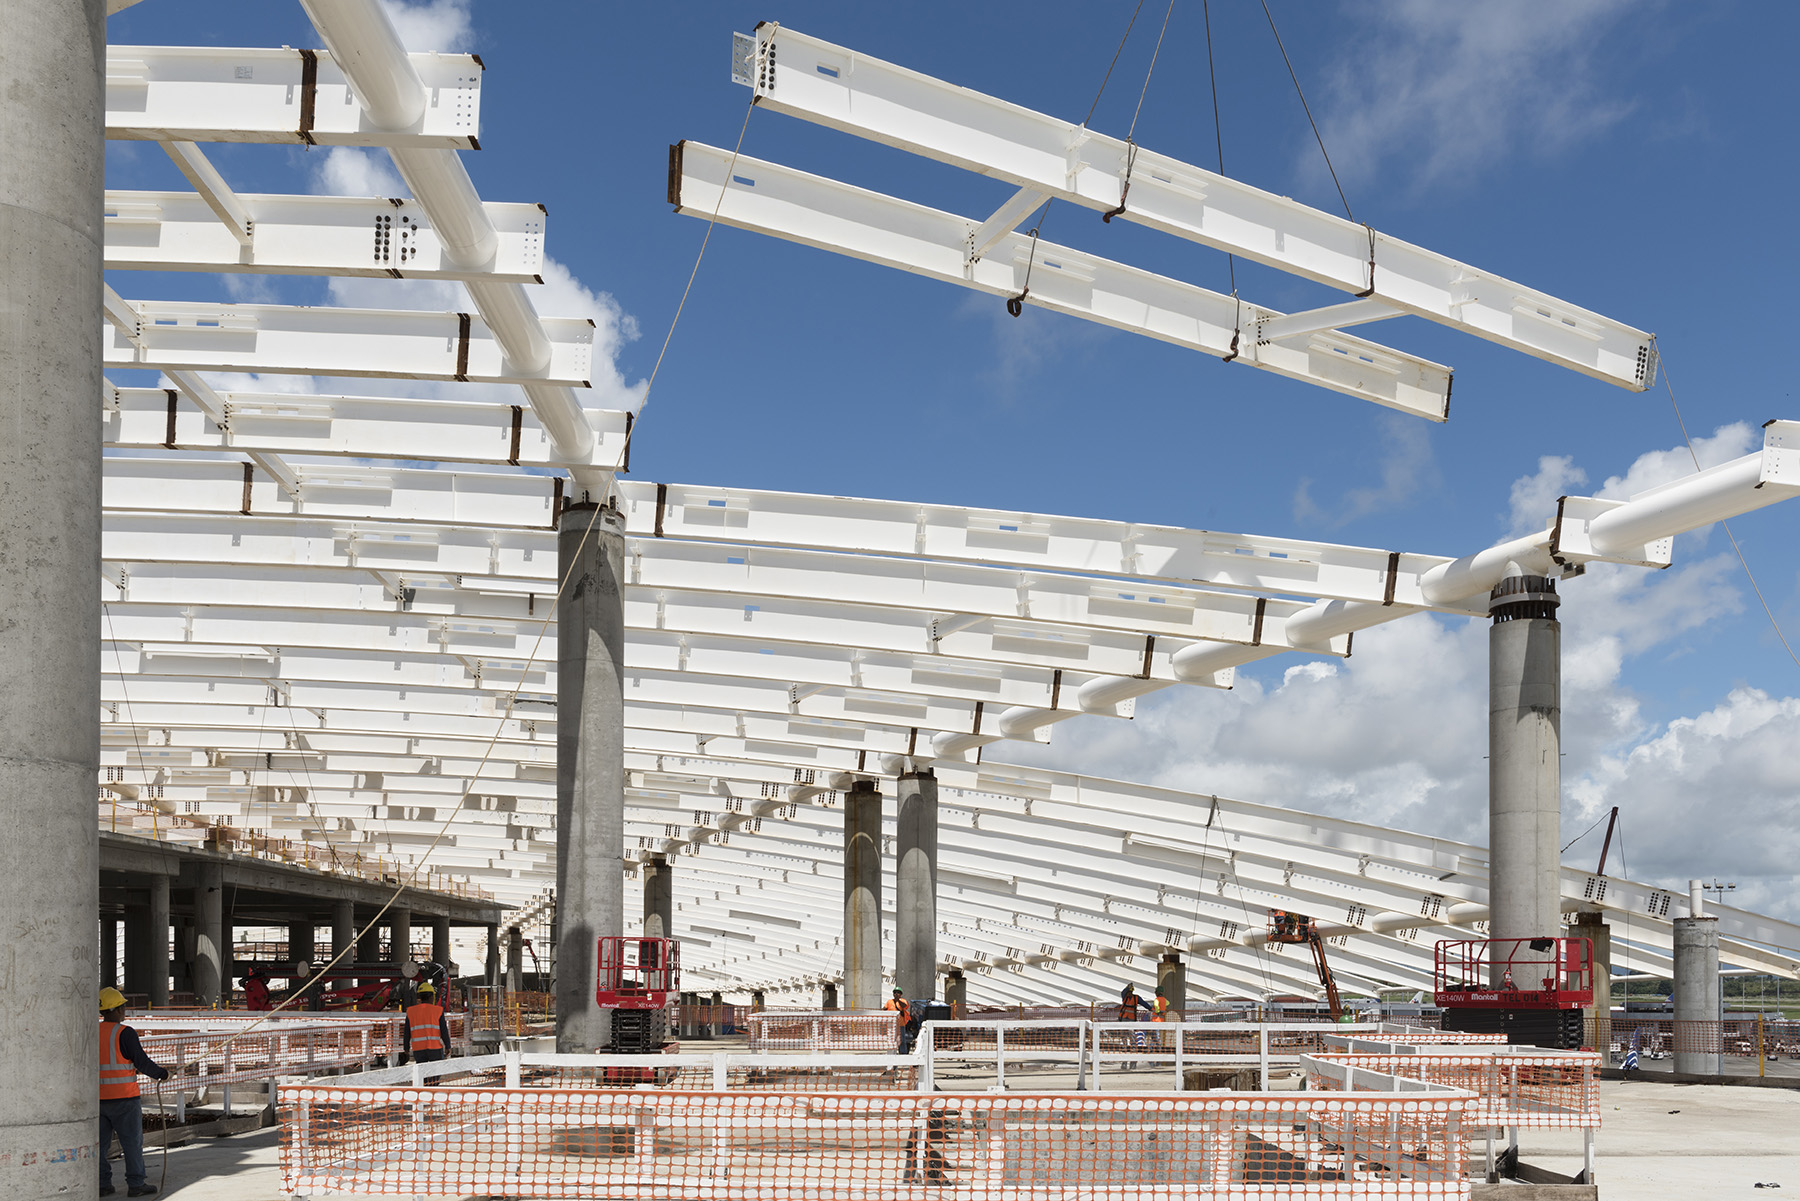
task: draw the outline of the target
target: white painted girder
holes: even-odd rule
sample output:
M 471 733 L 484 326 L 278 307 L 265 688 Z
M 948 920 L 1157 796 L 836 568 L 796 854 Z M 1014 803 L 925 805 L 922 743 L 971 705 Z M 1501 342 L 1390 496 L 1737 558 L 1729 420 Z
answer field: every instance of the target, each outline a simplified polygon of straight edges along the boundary
M 587 318 L 543 320 L 549 343 L 548 362 L 536 366 L 511 361 L 484 320 L 466 314 L 413 311 L 128 300 L 129 314 L 109 313 L 103 360 L 107 369 L 152 369 L 395 378 L 591 387 L 594 323 Z
M 742 155 L 689 141 L 672 148 L 671 201 L 678 213 L 762 233 L 1073 316 L 1234 361 L 1436 421 L 1447 419 L 1452 374 L 1450 368 L 1332 329 L 1304 339 L 1260 343 L 1246 331 L 1269 310 L 1174 279 L 1018 233 L 1003 233 L 982 259 L 968 257 L 978 222 Z
M 760 105 L 1100 211 L 1204 244 L 1436 321 L 1638 392 L 1653 384 L 1658 363 L 1650 335 L 1623 323 L 1374 230 L 1126 142 L 782 27 L 764 23 L 757 31 L 759 68 L 748 80 Z
M 191 271 L 346 277 L 366 276 L 408 279 L 489 280 L 542 284 L 546 212 L 541 204 L 488 202 L 482 206 L 497 235 L 494 257 L 487 263 L 471 267 L 449 256 L 423 208 L 412 199 L 231 193 L 244 235 L 222 220 L 205 197 L 191 192 L 107 190 L 102 261 L 107 270 Z
M 409 55 L 413 68 L 432 90 L 432 100 L 406 127 L 393 129 L 371 122 L 337 62 L 326 50 L 111 45 L 106 48 L 105 134 L 108 139 L 204 142 L 251 142 L 400 147 L 478 148 L 481 63 L 474 55 L 422 53 Z

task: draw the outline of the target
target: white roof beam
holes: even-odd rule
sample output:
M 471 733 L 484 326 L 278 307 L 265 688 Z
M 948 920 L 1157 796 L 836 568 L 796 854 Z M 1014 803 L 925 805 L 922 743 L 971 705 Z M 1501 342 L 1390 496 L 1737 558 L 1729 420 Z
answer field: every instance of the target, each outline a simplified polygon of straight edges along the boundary
M 351 83 L 375 122 L 397 129 L 408 123 L 416 109 L 436 107 L 436 96 L 412 55 L 407 54 L 387 13 L 373 0 L 302 0 L 308 15 L 328 45 L 337 52 Z M 397 168 L 439 232 L 449 257 L 467 267 L 486 267 L 498 252 L 498 236 L 460 159 L 453 151 L 396 145 L 390 149 Z M 593 466 L 593 434 L 578 400 L 563 381 L 527 383 L 525 393 L 544 428 L 550 432 L 558 458 L 572 465 L 576 483 L 591 493 L 603 493 L 611 484 L 613 473 Z M 518 284 L 484 278 L 468 282 L 469 294 L 510 359 L 531 366 L 534 375 L 551 359 L 549 332 Z
M 978 222 L 741 155 L 689 141 L 677 146 L 678 170 L 671 177 L 671 201 L 679 213 L 733 225 L 1041 307 L 1229 359 L 1440 422 L 1446 418 L 1452 373 L 1447 367 L 1345 334 L 1319 333 L 1302 345 L 1255 341 L 1253 322 L 1274 312 L 1190 284 L 1012 232 L 1002 233 L 983 259 L 970 261 L 969 250 Z
M 107 191 L 103 264 L 107 269 L 379 277 L 541 283 L 546 216 L 542 205 L 489 203 L 481 206 L 497 233 L 491 259 L 472 268 L 452 258 L 426 212 L 416 199 L 240 194 L 208 192 Z M 163 143 L 174 154 L 200 154 L 192 143 Z
M 1106 135 L 807 36 L 791 28 L 764 24 L 756 31 L 758 68 L 749 78 L 759 105 L 1064 199 L 1129 220 L 1404 310 L 1639 392 L 1655 380 L 1656 352 L 1648 334 L 1588 310 L 1346 220 Z
M 107 313 L 116 331 L 107 340 L 104 363 L 109 367 L 452 380 L 498 383 L 548 382 L 585 388 L 591 387 L 593 322 L 587 319 L 561 319 L 545 323 L 554 351 L 545 365 L 527 369 L 509 358 L 486 323 L 466 314 L 292 306 L 144 301 L 126 303 L 131 313 Z M 120 324 L 135 315 L 135 339 Z
M 1275 342 L 1335 329 L 1384 320 L 1401 315 L 1402 311 L 1384 302 L 1364 299 L 1283 316 L 1264 316 L 1257 321 L 1256 338 L 1259 343 Z
M 240 251 L 251 246 L 254 240 L 254 222 L 247 209 L 199 147 L 193 142 L 176 140 L 160 143 L 182 174 L 195 189 L 199 197 L 237 243 Z M 114 201 L 109 193 L 107 207 L 112 208 Z
M 201 142 L 249 142 L 402 147 L 478 148 L 481 64 L 473 55 L 424 53 L 406 56 L 415 77 L 426 81 L 435 100 L 403 125 L 380 125 L 359 100 L 331 52 L 311 50 L 108 45 L 107 49 L 105 134 L 108 139 Z

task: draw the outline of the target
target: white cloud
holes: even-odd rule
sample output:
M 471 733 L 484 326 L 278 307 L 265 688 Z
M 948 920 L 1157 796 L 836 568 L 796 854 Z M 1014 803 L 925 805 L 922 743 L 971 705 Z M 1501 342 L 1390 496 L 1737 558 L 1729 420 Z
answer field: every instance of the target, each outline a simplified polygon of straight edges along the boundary
M 1277 682 L 1244 675 L 1232 692 L 1180 687 L 1145 697 L 1132 723 L 1090 717 L 1058 728 L 1050 747 L 999 743 L 988 755 L 1315 811 L 1485 844 L 1487 803 L 1487 622 L 1418 615 L 1357 633 L 1352 659 L 1288 664 Z M 1800 902 L 1790 889 L 1800 832 L 1800 698 L 1777 698 L 1743 687 L 1699 715 L 1655 724 L 1620 677 L 1629 659 L 1650 653 L 1679 653 L 1685 633 L 1745 606 L 1735 557 L 1705 553 L 1704 530 L 1683 538 L 1674 567 L 1662 572 L 1600 564 L 1564 586 L 1563 738 L 1565 832 L 1571 838 L 1609 806 L 1620 805 L 1631 877 L 1683 888 L 1690 875 L 1716 874 L 1741 884 L 1738 899 L 1747 907 L 1800 920 Z M 1587 478 L 1571 460 L 1549 456 L 1513 486 L 1514 518 L 1540 528 L 1557 495 Z M 1692 470 L 1685 447 L 1643 455 L 1605 487 L 1624 495 Z M 1704 463 L 1731 458 L 1746 445 L 1751 431 L 1730 425 L 1695 443 Z M 1570 862 L 1587 862 L 1598 851 L 1583 844 L 1570 852 Z
M 429 0 L 423 3 L 408 3 L 403 0 L 382 0 L 382 5 L 393 22 L 405 47 L 412 52 L 468 52 L 473 46 L 473 33 L 469 0 Z
M 331 147 L 321 160 L 314 160 L 312 189 L 315 194 L 354 197 L 408 197 L 410 193 L 386 153 L 361 148 Z
M 1382 458 L 1379 482 L 1348 489 L 1339 499 L 1321 505 L 1311 497 L 1311 479 L 1301 479 L 1292 501 L 1294 521 L 1333 531 L 1369 515 L 1397 508 L 1415 497 L 1421 491 L 1442 482 L 1427 429 L 1414 418 L 1392 415 L 1383 418 L 1382 435 L 1387 451 Z
M 1417 185 L 1469 182 L 1486 163 L 1510 160 L 1524 153 L 1554 153 L 1579 144 L 1620 122 L 1633 108 L 1631 101 L 1606 94 L 1597 69 L 1617 40 L 1608 36 L 1620 21 L 1643 10 L 1626 0 L 1488 0 L 1482 3 L 1444 3 L 1440 0 L 1368 0 L 1348 6 L 1361 32 L 1346 44 L 1314 109 L 1339 174 L 1357 180 L 1409 170 Z M 1306 171 L 1324 174 L 1310 137 L 1300 158 Z

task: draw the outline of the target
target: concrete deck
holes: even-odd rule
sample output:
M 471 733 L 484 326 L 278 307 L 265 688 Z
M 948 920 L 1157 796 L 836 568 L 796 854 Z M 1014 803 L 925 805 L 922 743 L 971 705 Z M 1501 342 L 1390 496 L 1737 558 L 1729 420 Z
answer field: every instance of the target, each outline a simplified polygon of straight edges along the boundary
M 1800 1192 L 1800 1091 L 1618 1081 L 1601 1084 L 1605 1126 L 1599 1135 L 1597 1176 L 1600 1196 L 1618 1201 L 1720 1201 L 1770 1197 L 1770 1191 L 1753 1187 L 1759 1182 Z M 281 1197 L 278 1168 L 278 1131 L 272 1128 L 249 1134 L 201 1140 L 169 1151 L 166 1195 L 186 1201 L 278 1201 Z M 1565 1173 L 1579 1169 L 1580 1133 L 1522 1131 L 1522 1160 Z M 155 1184 L 161 1172 L 161 1152 L 148 1152 L 149 1179 Z

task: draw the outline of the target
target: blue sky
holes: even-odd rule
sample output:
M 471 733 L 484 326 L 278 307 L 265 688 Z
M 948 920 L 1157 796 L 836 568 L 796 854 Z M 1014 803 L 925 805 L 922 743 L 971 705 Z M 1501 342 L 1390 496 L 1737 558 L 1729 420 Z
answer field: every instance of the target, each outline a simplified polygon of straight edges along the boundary
M 717 230 L 634 442 L 636 477 L 1081 514 L 1457 555 L 1546 518 L 1556 495 L 1663 478 L 1681 435 L 1665 391 L 1634 394 L 1413 318 L 1371 327 L 1369 336 L 1457 368 L 1452 420 L 1444 427 L 1191 352 L 1031 309 L 1015 321 L 998 300 L 729 228 Z M 1800 8 L 1772 4 L 1271 2 L 1357 219 L 1656 333 L 1691 433 L 1719 455 L 1747 450 L 1769 417 L 1797 417 L 1786 274 L 1796 259 L 1793 47 Z M 945 5 L 440 3 L 398 8 L 411 35 L 485 59 L 481 151 L 464 157 L 485 198 L 547 204 L 550 253 L 569 271 L 538 305 L 546 315 L 594 311 L 613 323 L 619 391 L 638 388 L 654 362 L 705 229 L 665 203 L 667 145 L 686 137 L 730 148 L 749 97 L 728 79 L 729 35 L 766 19 L 1070 120 L 1086 113 L 1135 2 Z M 1570 837 L 1607 803 L 1624 805 L 1634 876 L 1742 878 L 1747 899 L 1800 917 L 1787 895 L 1800 834 L 1800 680 L 1717 530 L 1683 537 L 1671 572 L 1599 572 L 1565 586 L 1569 684 L 1565 771 Z M 1135 722 L 1075 722 L 1020 759 L 1335 811 L 1481 840 L 1484 630 L 1472 623 L 1417 617 L 1357 639 L 1357 657 L 1337 666 L 1281 658 L 1245 670 L 1233 693 L 1173 692 L 1146 699 Z M 1336 212 L 1339 202 L 1256 0 L 1213 0 L 1212 21 L 1226 168 L 1234 177 Z M 744 152 L 967 214 L 986 214 L 1008 194 L 1003 185 L 761 110 L 749 122 Z M 1135 135 L 1142 146 L 1211 167 L 1216 151 L 1200 3 L 1177 0 Z M 197 2 L 132 7 L 108 22 L 113 42 L 317 45 L 299 5 Z M 1224 291 L 1223 255 L 1058 205 L 1045 236 Z M 383 162 L 316 151 L 216 146 L 213 159 L 240 190 L 293 191 L 379 178 Z M 1734 523 L 1743 550 L 1790 637 L 1800 635 L 1800 501 Z M 1124 135 L 1166 6 L 1148 0 L 1093 118 L 1099 130 Z M 350 287 L 291 280 L 270 295 L 295 302 L 430 303 L 428 293 L 379 280 Z M 1343 298 L 1289 276 L 1239 263 L 1242 294 L 1290 310 Z M 114 147 L 114 186 L 179 186 L 150 147 Z M 115 281 L 126 295 L 229 297 L 218 278 Z

